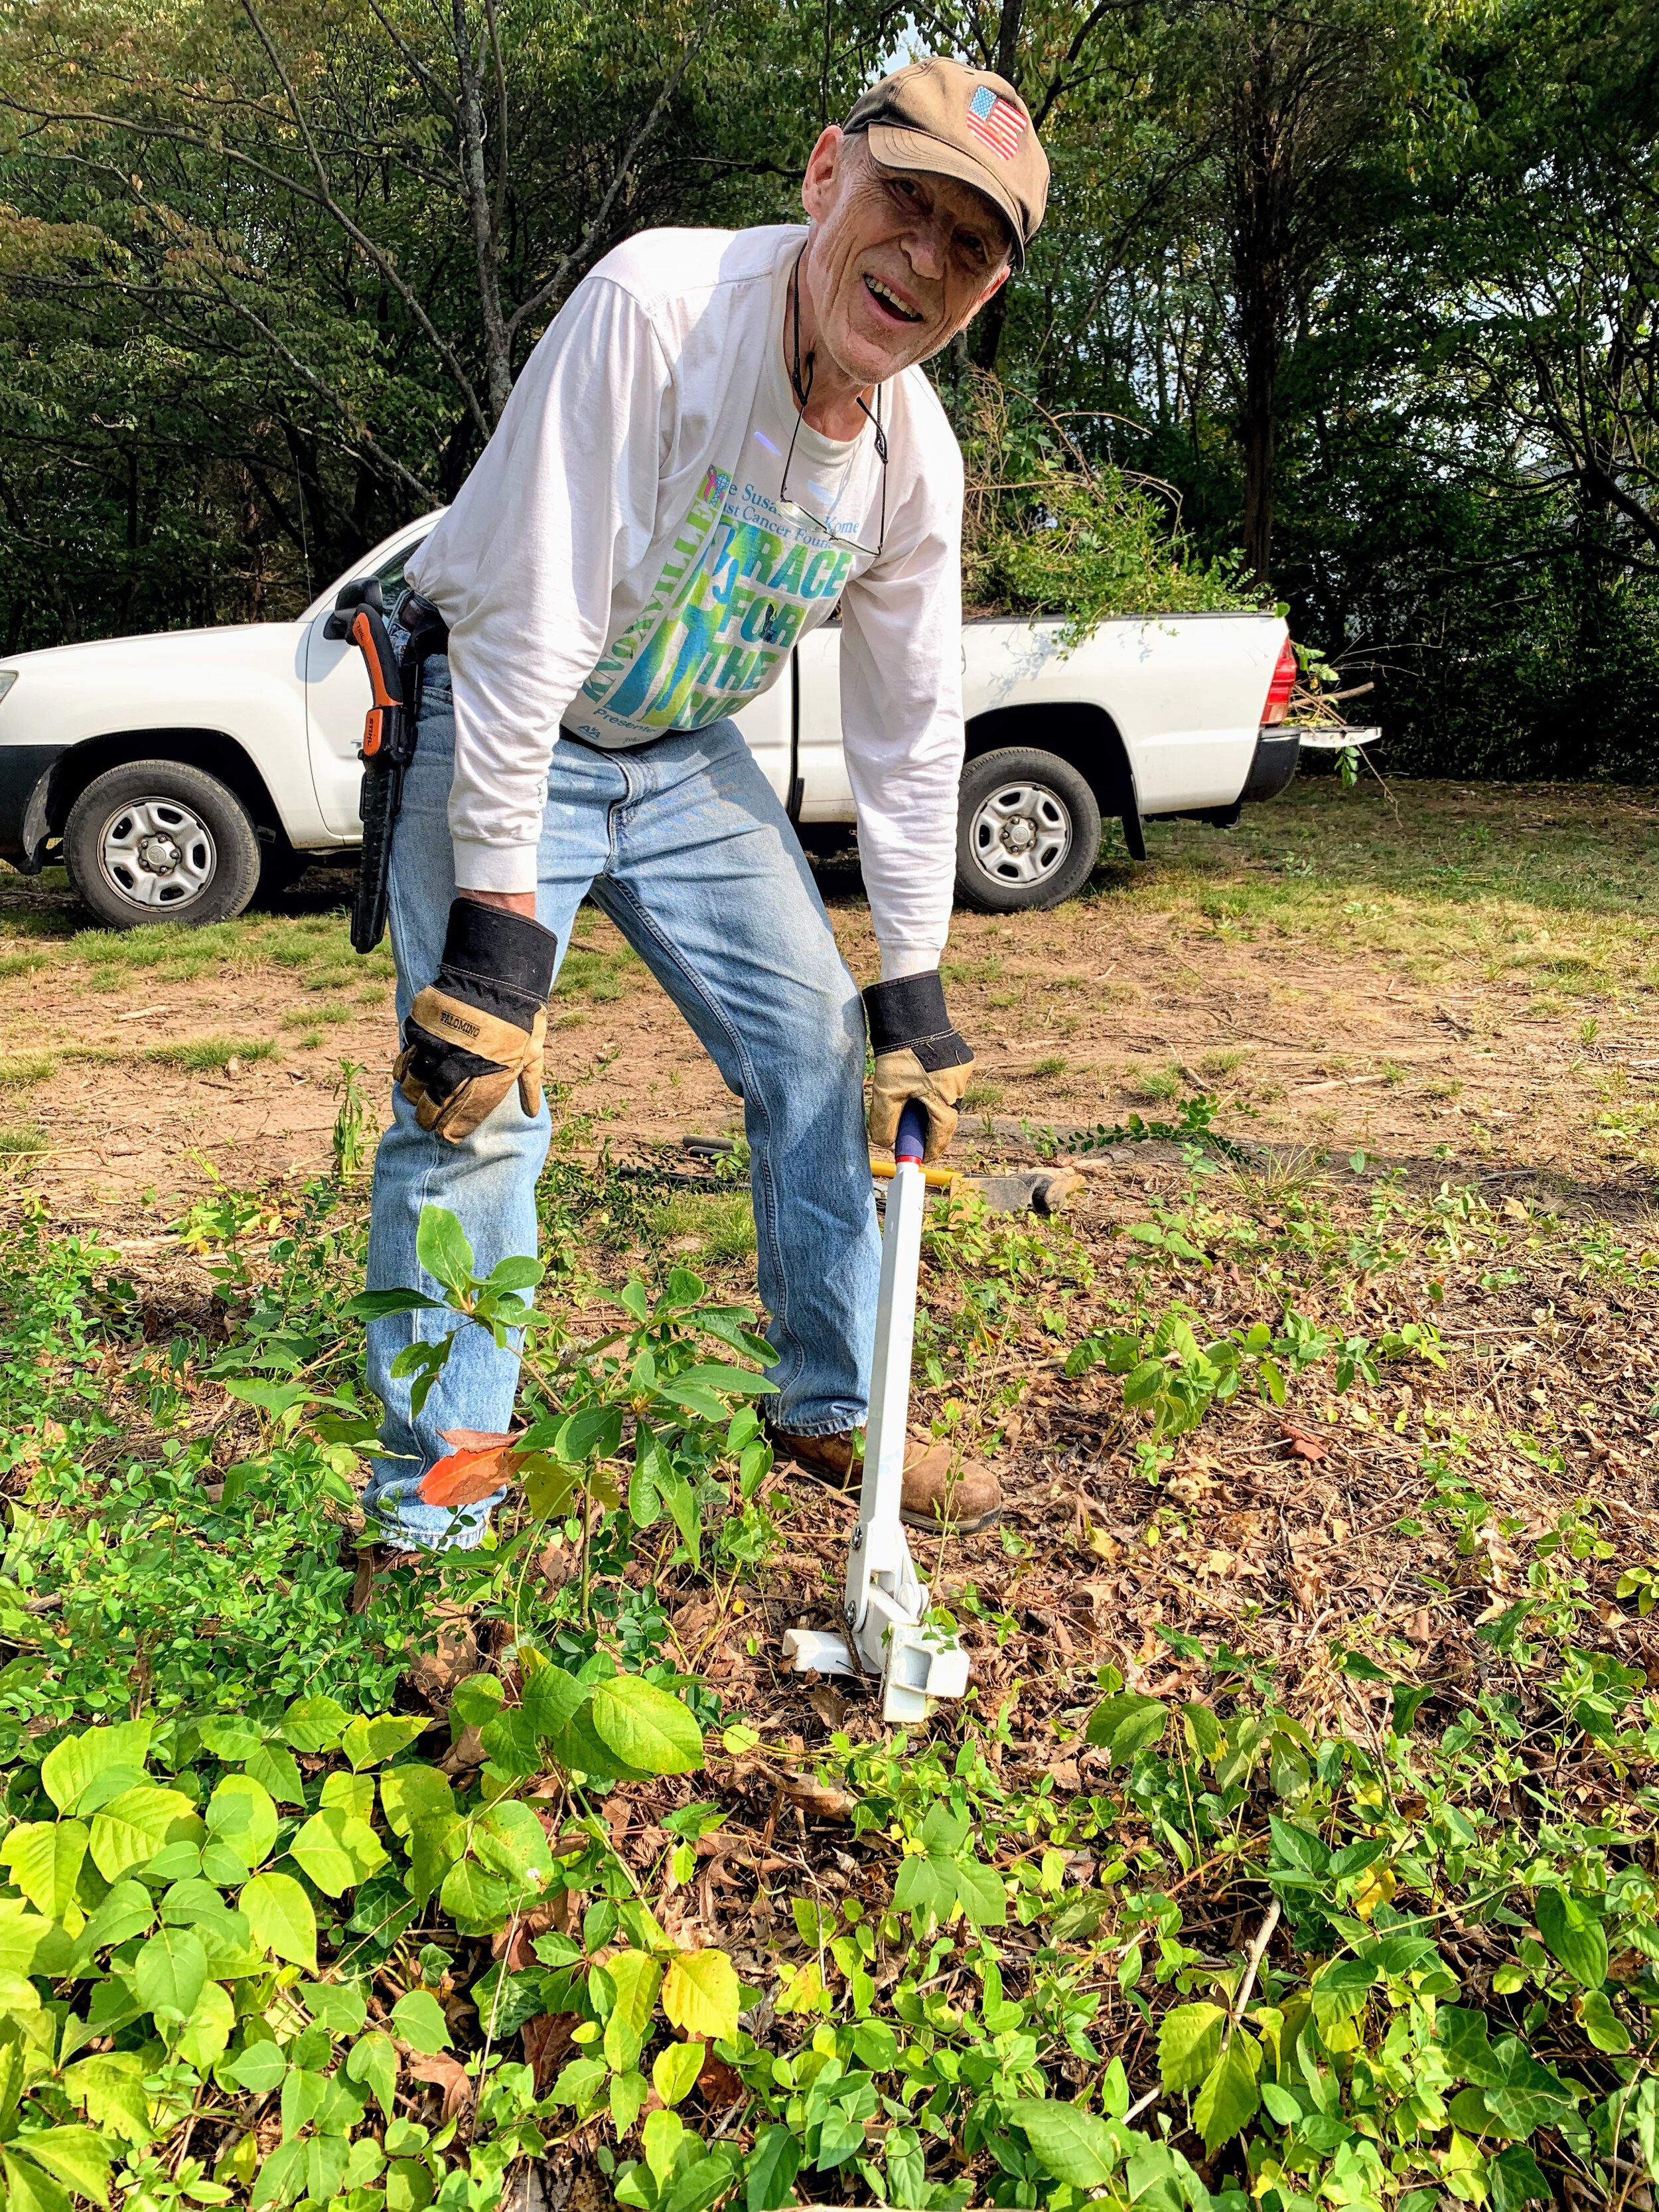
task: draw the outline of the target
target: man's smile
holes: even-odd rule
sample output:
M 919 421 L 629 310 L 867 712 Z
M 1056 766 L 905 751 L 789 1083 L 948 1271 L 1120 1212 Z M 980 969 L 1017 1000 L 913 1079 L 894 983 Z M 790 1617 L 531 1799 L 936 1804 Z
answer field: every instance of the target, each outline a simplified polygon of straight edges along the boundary
M 882 279 L 867 272 L 862 276 L 865 288 L 884 317 L 902 324 L 914 325 L 922 322 L 925 318 L 921 311 L 914 308 Z

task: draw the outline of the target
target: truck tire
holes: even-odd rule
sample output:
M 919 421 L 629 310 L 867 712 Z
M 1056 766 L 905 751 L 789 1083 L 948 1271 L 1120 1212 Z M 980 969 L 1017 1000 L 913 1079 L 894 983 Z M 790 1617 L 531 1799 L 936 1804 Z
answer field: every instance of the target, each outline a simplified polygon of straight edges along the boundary
M 968 761 L 960 781 L 956 889 L 962 903 L 981 912 L 1000 913 L 1053 907 L 1074 896 L 1088 880 L 1098 857 L 1102 829 L 1098 802 L 1080 771 L 1054 755 L 1034 748 L 1005 747 Z
M 237 795 L 216 778 L 181 762 L 156 759 L 122 764 L 95 778 L 75 801 L 64 825 L 64 861 L 75 890 L 101 923 L 118 930 L 164 921 L 201 925 L 228 920 L 246 908 L 258 885 L 262 857 L 252 822 Z

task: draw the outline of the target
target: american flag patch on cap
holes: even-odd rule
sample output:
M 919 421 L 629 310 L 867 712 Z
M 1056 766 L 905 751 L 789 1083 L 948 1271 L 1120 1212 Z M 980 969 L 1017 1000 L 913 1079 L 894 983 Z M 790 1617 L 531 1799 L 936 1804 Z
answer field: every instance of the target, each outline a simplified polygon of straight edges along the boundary
M 1027 127 L 1027 118 L 1019 107 L 1012 101 L 997 94 L 989 86 L 981 85 L 975 90 L 968 104 L 967 118 L 969 128 L 1002 159 L 1011 161 L 1018 151 Z

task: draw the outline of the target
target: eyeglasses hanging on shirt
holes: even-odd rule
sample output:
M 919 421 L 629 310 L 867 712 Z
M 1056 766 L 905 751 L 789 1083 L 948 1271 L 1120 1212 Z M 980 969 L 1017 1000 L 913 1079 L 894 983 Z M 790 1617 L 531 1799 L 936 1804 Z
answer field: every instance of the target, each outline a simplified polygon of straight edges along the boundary
M 856 397 L 856 404 L 873 426 L 875 449 L 880 466 L 880 504 L 878 543 L 872 549 L 846 535 L 830 521 L 793 497 L 788 487 L 799 430 L 811 394 L 816 357 L 809 352 L 803 380 L 800 346 L 799 266 L 805 250 L 803 246 L 792 270 L 790 286 L 793 316 L 793 356 L 789 378 L 798 409 L 783 470 L 779 501 L 825 532 L 834 544 L 878 559 L 884 544 L 887 492 L 888 442 L 878 412 L 872 413 L 860 395 Z M 877 404 L 879 410 L 881 386 L 877 386 Z M 808 482 L 810 490 L 822 489 Z

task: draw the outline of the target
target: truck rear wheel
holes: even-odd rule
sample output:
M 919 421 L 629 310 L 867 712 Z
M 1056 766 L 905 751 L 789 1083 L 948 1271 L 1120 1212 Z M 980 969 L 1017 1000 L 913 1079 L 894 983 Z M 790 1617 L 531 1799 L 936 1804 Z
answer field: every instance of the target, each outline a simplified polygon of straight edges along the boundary
M 1075 895 L 1087 881 L 1098 857 L 1102 826 L 1097 799 L 1079 771 L 1056 756 L 1034 748 L 1006 747 L 969 761 L 959 782 L 957 890 L 963 903 L 982 912 L 998 913 L 1052 907 Z
M 107 927 L 129 928 L 162 921 L 204 925 L 231 919 L 246 908 L 258 884 L 262 858 L 253 824 L 241 802 L 226 785 L 198 769 L 177 761 L 153 760 L 122 764 L 94 779 L 76 801 L 64 824 L 64 860 L 72 884 L 85 904 Z

